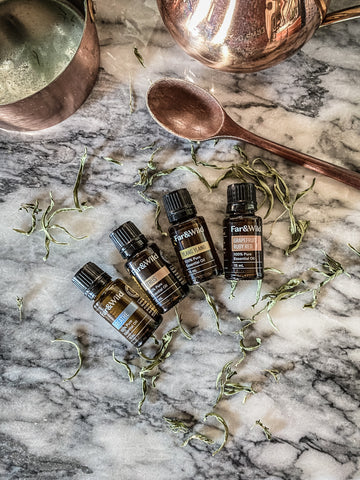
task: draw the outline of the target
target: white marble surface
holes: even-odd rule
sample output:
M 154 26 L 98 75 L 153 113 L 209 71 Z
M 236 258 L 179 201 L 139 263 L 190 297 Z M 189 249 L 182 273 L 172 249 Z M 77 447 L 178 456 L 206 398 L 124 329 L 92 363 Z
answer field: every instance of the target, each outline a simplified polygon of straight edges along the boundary
M 243 393 L 221 401 L 215 410 L 227 420 L 231 434 L 225 448 L 215 456 L 210 455 L 221 442 L 222 430 L 215 420 L 202 424 L 203 415 L 211 410 L 216 397 L 215 380 L 224 363 L 239 356 L 238 342 L 231 332 L 238 328 L 237 315 L 251 316 L 256 287 L 253 281 L 239 286 L 234 300 L 228 300 L 230 286 L 220 277 L 207 285 L 219 307 L 223 336 L 218 335 L 212 315 L 198 288 L 180 305 L 184 326 L 192 333 L 192 341 L 178 335 L 170 347 L 171 355 L 162 366 L 156 389 L 151 389 L 140 417 L 136 409 L 141 396 L 141 382 L 128 383 L 125 371 L 112 361 L 112 352 L 136 364 L 136 351 L 93 311 L 91 304 L 71 283 L 72 274 L 88 260 L 97 263 L 112 275 L 127 277 L 122 260 L 107 237 L 111 230 L 130 218 L 173 259 L 172 245 L 153 227 L 154 209 L 139 197 L 134 186 L 138 168 L 145 167 L 151 152 L 140 148 L 155 142 L 162 150 L 154 157 L 160 168 L 192 164 L 189 143 L 166 134 L 149 116 L 144 100 L 149 83 L 165 75 L 186 78 L 212 91 L 236 120 L 258 134 L 323 159 L 360 171 L 359 119 L 360 95 L 359 20 L 320 29 L 301 52 L 277 67 L 255 74 L 229 74 L 210 70 L 190 58 L 176 46 L 161 22 L 154 0 L 105 0 L 98 2 L 97 23 L 101 46 L 101 68 L 97 84 L 88 101 L 69 119 L 52 129 L 28 135 L 0 131 L 1 207 L 1 293 L 0 479 L 122 479 L 224 479 L 360 480 L 359 383 L 359 297 L 360 259 L 346 247 L 348 242 L 359 248 L 360 192 L 249 146 L 244 147 L 249 158 L 260 155 L 281 172 L 293 192 L 305 189 L 316 176 L 314 191 L 297 203 L 297 216 L 312 221 L 301 248 L 288 258 L 282 252 L 290 240 L 285 216 L 271 229 L 280 207 L 264 222 L 266 266 L 283 270 L 283 276 L 268 272 L 263 285 L 263 294 L 298 274 L 309 278 L 308 268 L 322 265 L 322 249 L 342 263 L 351 277 L 342 275 L 322 289 L 316 310 L 301 308 L 310 298 L 304 295 L 281 303 L 271 311 L 279 331 L 274 331 L 263 314 L 254 330 L 263 343 L 259 349 L 249 353 L 234 379 L 252 386 L 256 392 L 243 404 Z M 43 238 L 40 232 L 26 238 L 11 229 L 27 227 L 29 218 L 18 206 L 39 200 L 43 209 L 51 189 L 58 207 L 70 206 L 79 160 L 86 146 L 89 155 L 80 191 L 80 199 L 95 207 L 82 214 L 62 214 L 61 223 L 78 235 L 88 235 L 87 239 L 64 246 L 51 245 L 49 261 L 43 262 Z M 178 187 L 188 187 L 201 215 L 205 215 L 217 247 L 222 255 L 222 223 L 228 179 L 212 194 L 188 172 L 177 172 L 158 181 L 150 192 L 158 199 L 162 193 Z M 172 433 L 165 425 L 162 416 L 182 418 L 217 441 L 212 447 L 195 441 L 182 449 L 183 436 Z M 237 159 L 233 141 L 220 141 L 215 147 L 211 141 L 200 145 L 198 160 L 227 164 Z M 77 366 L 76 350 L 69 345 L 50 343 L 57 336 L 78 342 L 84 357 L 82 370 L 72 381 L 62 382 Z M 173 312 L 166 314 L 158 336 L 177 323 Z M 273 438 L 269 442 L 255 421 L 259 419 L 270 428 Z M 134 45 L 141 51 L 147 68 L 141 67 L 133 53 Z M 23 318 L 20 322 L 15 297 L 24 297 Z M 281 372 L 278 384 L 263 370 L 276 368 Z M 129 78 L 133 84 L 134 112 L 129 113 Z M 215 179 L 218 173 L 199 166 L 206 178 Z M 121 167 L 104 161 L 108 155 L 124 163 Z M 333 1 L 333 10 L 353 2 Z M 163 227 L 168 224 L 162 212 Z

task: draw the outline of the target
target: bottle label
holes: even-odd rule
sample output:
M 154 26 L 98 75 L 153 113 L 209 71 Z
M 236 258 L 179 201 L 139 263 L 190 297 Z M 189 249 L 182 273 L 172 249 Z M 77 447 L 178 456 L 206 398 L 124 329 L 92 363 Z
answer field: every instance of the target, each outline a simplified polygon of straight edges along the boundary
M 202 217 L 197 217 L 196 219 L 192 219 L 185 223 L 175 227 L 171 234 L 175 249 L 181 264 L 188 283 L 193 284 L 199 283 L 205 281 L 222 272 L 222 268 L 208 230 L 206 225 Z
M 131 302 L 116 318 L 112 323 L 112 324 L 118 331 L 137 309 L 137 307 L 135 303 Z
M 224 223 L 224 262 L 225 278 L 232 280 L 253 279 L 259 279 L 263 277 L 263 258 L 262 235 L 261 219 L 257 217 L 244 217 L 229 222 L 229 220 Z
M 147 293 L 152 300 L 161 310 L 166 311 L 174 304 L 178 302 L 184 294 L 182 291 L 183 283 L 173 266 L 163 258 L 159 249 L 155 244 L 151 244 L 144 250 L 140 252 L 130 261 L 126 265 L 131 274 L 137 282 Z
M 209 251 L 211 249 L 209 244 L 208 241 L 206 241 L 190 247 L 184 249 L 180 251 L 181 258 L 183 259 L 187 259 L 201 253 Z
M 144 337 L 148 337 L 150 333 L 156 328 L 157 324 L 155 320 L 156 315 L 158 318 L 158 313 L 152 305 L 141 297 L 123 282 L 118 278 L 109 288 L 104 291 L 103 298 L 100 298 L 94 305 L 94 309 L 101 315 L 129 341 L 136 346 Z
M 150 289 L 156 285 L 158 283 L 170 273 L 167 267 L 165 266 L 164 266 L 158 270 L 149 277 L 143 282 L 145 287 L 148 289 Z
M 231 236 L 231 247 L 233 252 L 245 251 L 261 251 L 262 247 L 261 236 L 257 235 L 256 236 L 249 235 L 245 236 Z

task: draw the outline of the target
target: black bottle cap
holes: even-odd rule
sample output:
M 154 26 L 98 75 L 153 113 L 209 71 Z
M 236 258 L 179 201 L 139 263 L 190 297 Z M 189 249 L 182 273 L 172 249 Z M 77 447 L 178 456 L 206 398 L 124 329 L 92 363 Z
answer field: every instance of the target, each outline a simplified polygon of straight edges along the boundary
M 143 249 L 148 243 L 145 237 L 132 221 L 128 221 L 120 226 L 110 234 L 110 238 L 123 257 L 124 258 L 129 258 L 135 253 Z
M 111 277 L 99 267 L 95 263 L 89 262 L 80 269 L 74 276 L 72 280 L 82 293 L 91 300 L 94 300 L 100 291 L 111 281 Z
M 169 193 L 163 196 L 164 205 L 170 223 L 175 223 L 184 219 L 192 217 L 196 215 L 196 209 L 192 201 L 190 194 L 187 189 L 183 188 Z
M 235 212 L 240 210 L 245 211 L 255 211 L 257 208 L 256 193 L 256 189 L 254 183 L 236 183 L 228 186 L 227 191 L 227 213 Z

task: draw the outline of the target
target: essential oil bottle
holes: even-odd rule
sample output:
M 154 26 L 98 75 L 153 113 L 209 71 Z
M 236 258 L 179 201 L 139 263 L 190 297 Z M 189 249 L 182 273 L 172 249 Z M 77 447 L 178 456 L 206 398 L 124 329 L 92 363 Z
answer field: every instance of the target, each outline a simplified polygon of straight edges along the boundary
M 213 277 L 222 273 L 222 266 L 212 240 L 207 226 L 203 217 L 196 215 L 196 210 L 188 190 L 183 188 L 166 194 L 163 198 L 165 208 L 169 221 L 172 225 L 169 229 L 169 234 L 175 249 L 178 258 L 186 279 L 190 285 L 201 283 L 210 279 Z
M 165 313 L 179 302 L 187 295 L 189 288 L 184 279 L 178 273 L 173 265 L 166 260 L 157 245 L 153 243 L 149 244 L 145 237 L 132 221 L 128 221 L 119 227 L 110 234 L 111 239 L 122 256 L 127 261 L 125 265 L 127 269 L 138 284 L 142 287 L 161 313 Z
M 80 269 L 75 275 L 72 280 L 75 285 L 82 291 L 87 298 L 94 301 L 93 308 L 131 343 L 136 347 L 141 347 L 152 334 L 160 324 L 162 320 L 160 313 L 148 302 L 140 296 L 120 279 L 112 280 L 110 276 L 94 263 L 89 262 Z
M 263 279 L 263 254 L 262 231 L 262 219 L 254 214 L 257 208 L 255 184 L 249 183 L 237 183 L 228 186 L 227 193 L 227 215 L 223 222 L 224 242 L 224 266 L 225 278 L 231 280 L 242 280 Z

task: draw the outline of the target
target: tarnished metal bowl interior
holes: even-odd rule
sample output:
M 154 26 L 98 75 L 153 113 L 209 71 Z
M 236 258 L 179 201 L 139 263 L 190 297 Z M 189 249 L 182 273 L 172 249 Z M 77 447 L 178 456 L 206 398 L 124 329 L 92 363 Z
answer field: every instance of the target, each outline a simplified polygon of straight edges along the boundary
M 0 0 L 0 128 L 12 131 L 34 131 L 43 129 L 61 122 L 77 110 L 89 95 L 95 83 L 99 67 L 99 44 L 95 25 L 91 0 Z

